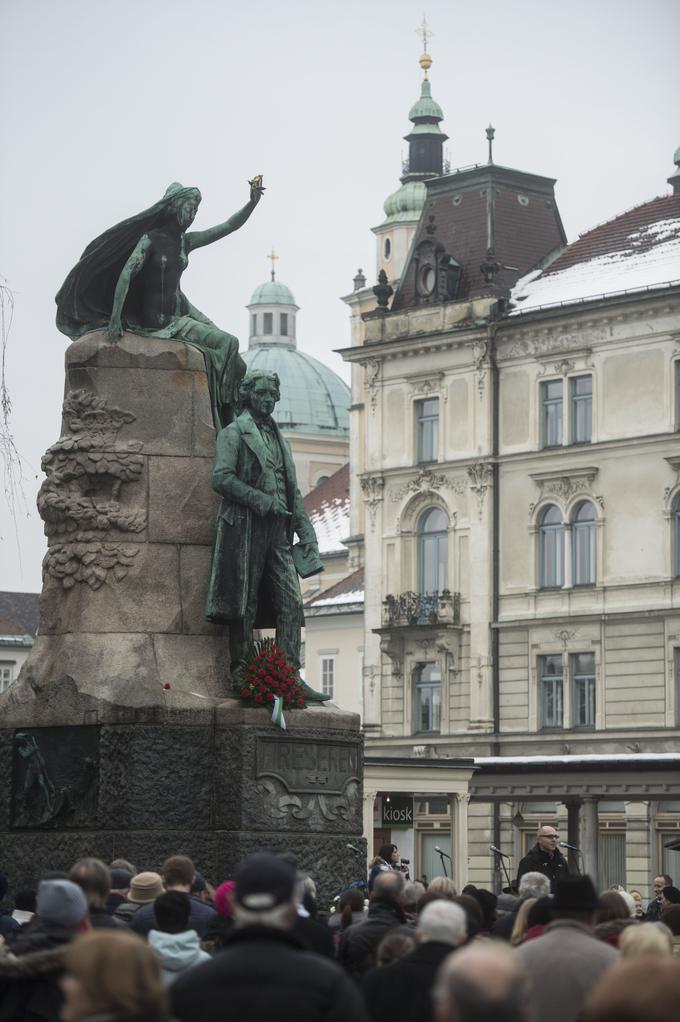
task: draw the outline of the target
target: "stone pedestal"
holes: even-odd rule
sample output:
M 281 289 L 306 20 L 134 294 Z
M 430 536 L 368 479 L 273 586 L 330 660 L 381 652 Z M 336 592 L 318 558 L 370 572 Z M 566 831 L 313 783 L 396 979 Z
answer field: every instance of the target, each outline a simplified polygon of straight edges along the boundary
M 0 796 L 0 834 L 4 867 L 14 883 L 29 884 L 43 870 L 65 869 L 80 855 L 129 858 L 141 868 L 157 868 L 168 854 L 187 852 L 212 881 L 225 880 L 244 853 L 259 848 L 294 851 L 320 883 L 324 899 L 355 875 L 346 845 L 362 835 L 362 750 L 358 716 L 323 707 L 287 713 L 288 732 L 273 727 L 266 709 L 245 708 L 231 697 L 226 633 L 203 618 L 218 500 L 211 487 L 214 434 L 202 354 L 180 342 L 125 334 L 117 345 L 107 344 L 103 334 L 93 333 L 72 344 L 67 352 L 63 434 L 42 460 L 46 476 L 37 501 L 48 534 L 38 637 L 19 678 L 0 699 L 0 770 L 9 781 Z

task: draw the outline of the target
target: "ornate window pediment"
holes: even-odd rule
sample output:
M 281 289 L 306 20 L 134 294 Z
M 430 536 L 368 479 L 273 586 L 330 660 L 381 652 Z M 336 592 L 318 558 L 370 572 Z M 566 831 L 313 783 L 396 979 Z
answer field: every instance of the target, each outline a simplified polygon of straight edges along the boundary
M 462 269 L 459 263 L 445 251 L 444 246 L 431 235 L 418 244 L 414 257 L 415 288 L 416 302 L 420 304 L 438 303 L 453 300 L 457 297 L 462 273 Z
M 540 489 L 539 501 L 545 497 L 552 496 L 559 498 L 566 503 L 570 501 L 573 496 L 579 493 L 590 493 L 599 469 L 593 466 L 575 468 L 561 468 L 545 472 L 531 473 L 531 477 Z

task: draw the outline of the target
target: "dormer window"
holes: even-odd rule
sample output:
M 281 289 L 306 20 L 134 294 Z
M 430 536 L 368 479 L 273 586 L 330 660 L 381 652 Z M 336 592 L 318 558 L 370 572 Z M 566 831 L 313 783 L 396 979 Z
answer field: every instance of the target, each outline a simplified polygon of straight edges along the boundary
M 437 276 L 435 268 L 429 263 L 427 263 L 420 268 L 418 284 L 420 294 L 424 297 L 428 297 L 432 295 L 435 290 L 437 282 Z

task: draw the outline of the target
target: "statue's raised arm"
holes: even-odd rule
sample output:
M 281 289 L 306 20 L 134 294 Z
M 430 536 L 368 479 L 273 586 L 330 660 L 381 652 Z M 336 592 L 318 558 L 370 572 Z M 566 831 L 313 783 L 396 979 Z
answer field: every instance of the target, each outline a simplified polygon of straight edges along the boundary
M 205 231 L 186 233 L 197 213 L 201 198 L 200 190 L 175 183 L 170 185 L 162 199 L 151 207 L 109 229 L 88 246 L 56 296 L 58 328 L 74 340 L 88 332 L 105 328 L 110 342 L 115 343 L 125 331 L 181 340 L 201 350 L 205 357 L 215 428 L 220 429 L 233 419 L 238 403 L 238 386 L 246 367 L 239 355 L 237 338 L 221 330 L 190 303 L 179 286 L 191 249 L 209 244 L 231 233 L 244 225 L 264 192 L 260 175 L 250 182 L 250 201 L 224 223 Z
M 190 232 L 186 238 L 189 251 L 212 243 L 232 233 L 240 228 L 247 221 L 255 207 L 259 202 L 265 189 L 262 183 L 262 176 L 258 175 L 249 182 L 250 188 L 250 201 L 225 222 L 207 230 Z

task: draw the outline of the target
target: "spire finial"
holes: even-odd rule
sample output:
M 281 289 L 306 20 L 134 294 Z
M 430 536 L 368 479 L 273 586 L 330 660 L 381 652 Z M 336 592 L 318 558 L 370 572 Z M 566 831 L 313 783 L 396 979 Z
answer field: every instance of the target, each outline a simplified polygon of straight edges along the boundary
M 676 167 L 676 169 L 673 174 L 667 179 L 669 184 L 673 187 L 673 194 L 680 194 L 680 147 L 675 151 L 673 159 Z
M 491 164 L 493 163 L 493 155 L 492 150 L 493 142 L 495 135 L 495 130 L 490 123 L 486 130 L 486 137 L 488 141 L 488 163 Z
M 419 60 L 419 63 L 423 71 L 425 80 L 428 80 L 428 72 L 432 63 L 432 59 L 428 51 L 428 44 L 429 40 L 434 34 L 428 27 L 426 16 L 424 13 L 422 22 L 416 32 L 422 38 L 423 46 L 423 52 Z
M 275 280 L 275 263 L 279 258 L 276 254 L 273 247 L 271 253 L 266 257 L 271 260 L 271 281 L 274 282 Z

